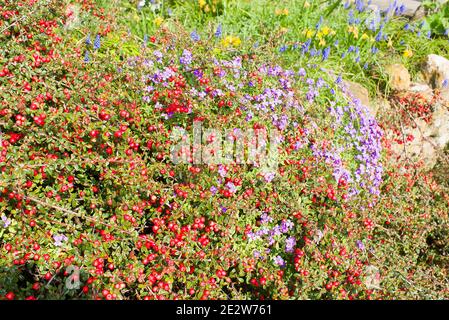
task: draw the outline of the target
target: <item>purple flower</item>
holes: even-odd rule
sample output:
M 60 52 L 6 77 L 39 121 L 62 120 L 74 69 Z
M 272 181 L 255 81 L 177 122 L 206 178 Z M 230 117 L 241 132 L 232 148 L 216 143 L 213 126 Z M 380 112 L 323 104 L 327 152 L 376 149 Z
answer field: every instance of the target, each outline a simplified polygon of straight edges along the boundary
M 336 84 L 341 84 L 342 82 L 342 77 L 343 76 L 339 75 L 336 80 L 336 82 L 335 80 Z
M 86 38 L 85 42 L 88 46 L 91 45 L 91 37 L 89 33 Z
M 330 52 L 331 48 L 330 50 L 330 47 L 328 47 L 324 49 L 322 53 L 322 59 L 323 61 L 328 59 Z
M 214 35 L 218 38 L 222 36 L 222 26 L 223 25 L 219 24 L 216 30 Z
M 210 189 L 210 191 L 213 192 L 211 193 L 215 195 L 217 193 L 218 189 L 214 186 L 213 185 Z
M 284 220 L 281 222 L 280 231 L 283 233 L 285 233 L 292 229 L 294 225 L 290 220 Z
M 186 65 L 190 65 L 192 62 L 192 55 L 190 51 L 186 49 L 184 49 L 183 53 L 179 60 L 181 64 Z
M 275 257 L 274 260 L 275 264 L 276 264 L 281 267 L 284 267 L 285 266 L 285 262 L 279 255 Z
M 264 178 L 267 183 L 271 182 L 274 178 L 275 177 L 275 173 L 271 172 L 267 173 L 265 173 L 264 176 Z
M 292 236 L 286 239 L 286 244 L 285 251 L 288 253 L 292 253 L 296 244 L 296 238 Z
M 268 223 L 273 221 L 273 218 L 268 215 L 267 213 L 263 213 L 261 216 L 261 223 L 264 224 Z
M 64 242 L 68 240 L 68 239 L 65 235 L 61 234 L 57 234 L 59 235 L 54 235 L 53 238 L 55 242 L 54 243 L 55 246 L 61 246 L 63 243 Z
M 362 241 L 358 240 L 357 239 L 356 244 L 358 249 L 360 250 L 364 250 L 365 248 L 365 247 Z
M 360 0 L 356 0 L 355 5 L 356 5 L 356 9 L 360 12 L 363 12 L 365 8 L 363 7 L 365 6 L 364 1 Z
M 2 215 L 1 219 L 3 223 L 3 227 L 6 228 L 11 224 L 11 220 L 9 219 L 4 215 Z
M 378 42 L 382 40 L 382 36 L 383 36 L 381 29 L 376 36 L 375 38 L 375 42 L 376 41 Z
M 139 11 L 145 6 L 146 2 L 145 0 L 141 0 L 137 5 L 137 10 L 139 10 Z
M 196 31 L 197 30 L 195 30 L 190 33 L 190 37 L 194 42 L 195 40 L 195 42 L 200 40 L 200 36 L 199 35 Z
M 86 63 L 88 63 L 90 60 L 89 53 L 86 49 L 84 60 L 82 60 Z
M 218 171 L 219 175 L 223 178 L 226 176 L 227 172 L 224 166 L 220 164 L 218 167 Z
M 226 185 L 226 186 L 231 193 L 235 193 L 237 190 L 236 186 L 231 182 L 229 181 Z
M 94 41 L 94 50 L 98 50 L 100 48 L 101 44 L 100 36 L 98 33 Z

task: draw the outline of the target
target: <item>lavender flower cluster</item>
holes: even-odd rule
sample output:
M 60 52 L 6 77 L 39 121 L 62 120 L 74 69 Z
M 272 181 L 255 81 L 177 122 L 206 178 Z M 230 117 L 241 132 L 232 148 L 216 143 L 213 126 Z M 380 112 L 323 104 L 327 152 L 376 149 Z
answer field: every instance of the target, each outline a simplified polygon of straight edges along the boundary
M 211 63 L 216 69 L 217 82 L 210 93 L 199 87 L 190 87 L 188 92 L 191 99 L 202 102 L 209 98 L 222 97 L 227 92 L 239 92 L 238 106 L 246 122 L 262 119 L 269 119 L 274 128 L 279 131 L 281 144 L 285 139 L 285 135 L 296 129 L 299 122 L 309 123 L 316 128 L 306 128 L 304 140 L 296 142 L 295 149 L 298 150 L 309 144 L 312 153 L 318 161 L 322 160 L 331 165 L 333 176 L 336 182 L 343 180 L 350 184 L 349 197 L 354 196 L 365 190 L 374 195 L 378 195 L 382 180 L 381 143 L 382 132 L 373 116 L 369 112 L 358 100 L 348 101 L 339 98 L 349 95 L 340 78 L 336 80 L 336 89 L 322 78 L 308 77 L 304 67 L 297 71 L 287 70 L 275 65 L 261 65 L 256 72 L 264 81 L 264 86 L 255 86 L 253 79 L 243 65 L 241 57 L 238 56 L 231 60 L 222 60 L 212 59 Z M 309 142 L 309 135 L 312 130 L 320 130 L 305 110 L 305 105 L 316 106 L 324 103 L 329 104 L 328 110 L 332 118 L 333 128 L 336 133 L 328 148 L 323 148 L 317 144 Z M 150 103 L 150 97 L 146 94 L 152 92 L 155 86 L 169 86 L 168 80 L 175 72 L 163 63 L 163 53 L 156 50 L 149 59 L 144 59 L 144 64 L 150 72 L 144 76 L 143 101 Z M 184 49 L 177 59 L 182 66 L 192 68 L 194 75 L 200 80 L 203 76 L 203 71 L 195 69 L 195 60 L 190 50 Z M 270 183 L 274 178 L 275 172 L 266 174 L 265 181 Z M 163 109 L 156 102 L 154 109 Z M 335 89 L 345 94 L 339 95 Z M 167 120 L 171 115 L 163 115 Z M 230 186 L 225 186 L 230 190 L 235 190 Z
M 293 236 L 289 236 L 289 232 L 294 230 L 294 223 L 287 219 L 273 225 L 273 218 L 264 212 L 261 216 L 261 226 L 258 231 L 247 233 L 248 241 L 253 242 L 259 241 L 258 245 L 264 248 L 262 252 L 259 250 L 254 250 L 253 253 L 254 257 L 260 259 L 267 259 L 272 250 L 271 247 L 282 242 L 284 243 L 284 251 L 287 253 L 293 253 L 296 245 L 297 239 Z M 285 260 L 279 255 L 273 256 L 274 264 L 283 267 L 285 266 Z

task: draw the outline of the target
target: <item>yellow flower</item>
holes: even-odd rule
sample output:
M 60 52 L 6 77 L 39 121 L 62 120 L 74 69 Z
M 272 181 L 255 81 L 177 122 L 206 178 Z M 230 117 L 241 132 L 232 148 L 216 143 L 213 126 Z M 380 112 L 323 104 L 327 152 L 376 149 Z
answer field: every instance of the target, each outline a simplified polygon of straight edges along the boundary
M 325 39 L 320 39 L 319 44 L 321 46 L 325 46 L 326 44 L 326 43 Z
M 353 25 L 349 26 L 348 27 L 348 32 L 353 34 L 353 35 L 356 40 L 358 37 L 359 32 L 357 27 L 355 26 L 351 26 Z
M 307 1 L 305 1 L 303 7 L 305 8 L 309 8 L 310 7 L 310 3 Z
M 393 47 L 393 43 L 390 37 L 388 40 L 387 46 L 388 44 L 388 47 Z
M 282 9 L 276 9 L 275 12 L 276 15 L 282 15 L 287 16 L 289 14 L 289 10 L 286 8 Z
M 203 7 L 206 5 L 206 1 L 204 0 L 198 0 L 198 3 L 201 9 Z
M 163 22 L 165 20 L 161 17 L 160 16 L 156 17 L 153 21 L 155 24 L 155 25 L 159 27 Z
M 362 41 L 363 40 L 369 39 L 369 36 L 365 33 L 363 33 L 361 37 Z
M 240 45 L 241 43 L 241 41 L 239 37 L 231 36 L 226 36 L 221 42 L 224 47 L 230 47 L 228 46 L 236 47 Z
M 413 56 L 413 54 L 412 50 L 408 49 L 406 49 L 405 51 L 404 49 L 403 55 L 405 58 L 409 58 L 409 57 Z
M 321 30 L 322 34 L 325 36 L 331 33 L 332 29 L 328 28 L 330 27 L 324 26 Z
M 307 29 L 303 31 L 303 34 L 305 34 L 306 38 L 310 38 L 312 37 L 314 33 L 313 30 Z
M 232 42 L 233 46 L 237 47 L 238 46 L 242 43 L 241 42 L 240 38 L 236 37 L 234 37 Z

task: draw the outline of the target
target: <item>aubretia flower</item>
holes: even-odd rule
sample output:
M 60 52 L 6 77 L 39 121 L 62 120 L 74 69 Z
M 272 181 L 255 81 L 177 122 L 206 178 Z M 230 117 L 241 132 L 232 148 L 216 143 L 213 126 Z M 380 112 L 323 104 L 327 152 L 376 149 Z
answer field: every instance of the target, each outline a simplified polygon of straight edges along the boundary
M 94 50 L 98 50 L 100 48 L 101 44 L 100 36 L 98 33 L 94 41 Z
M 449 83 L 449 79 L 445 79 L 444 81 L 443 79 L 442 86 L 444 88 L 446 88 L 447 87 Z
M 184 49 L 183 53 L 179 60 L 181 64 L 186 65 L 190 65 L 192 61 L 192 55 L 190 51 L 186 49 Z
M 162 52 L 158 51 L 160 50 L 155 50 L 153 53 L 154 56 L 158 62 L 161 62 L 162 60 Z
M 3 227 L 6 228 L 11 224 L 11 220 L 9 219 L 4 215 L 2 215 L 1 219 L 3 223 Z
M 190 38 L 194 41 L 198 41 L 200 40 L 200 36 L 199 35 L 196 31 L 196 30 L 192 31 L 190 34 Z
M 292 253 L 296 244 L 296 238 L 292 236 L 292 237 L 287 238 L 286 241 L 285 251 L 288 253 Z
M 264 224 L 268 223 L 273 221 L 273 218 L 268 215 L 268 214 L 264 212 L 261 216 L 260 219 L 261 217 L 261 223 Z
M 285 233 L 292 229 L 294 225 L 292 221 L 288 220 L 285 220 L 281 222 L 280 229 L 282 233 Z
M 227 171 L 224 166 L 220 164 L 218 168 L 218 172 L 221 177 L 224 178 L 226 176 L 227 172 Z
M 365 249 L 365 247 L 362 241 L 358 240 L 357 239 L 356 244 L 358 249 L 363 250 Z
M 218 189 L 214 186 L 213 185 L 210 189 L 211 193 L 215 195 L 217 193 Z
M 231 193 L 235 193 L 237 190 L 236 186 L 231 182 L 228 182 L 226 185 L 226 186 Z
M 264 178 L 267 183 L 271 182 L 274 178 L 275 177 L 275 173 L 271 172 L 264 174 Z
M 285 265 L 285 261 L 281 258 L 283 257 L 277 256 L 274 259 L 275 264 L 276 264 L 281 267 L 284 267 Z
M 65 235 L 61 234 L 57 234 L 59 235 L 54 235 L 53 238 L 55 242 L 54 243 L 55 246 L 61 246 L 63 243 L 64 242 L 68 240 L 68 239 Z

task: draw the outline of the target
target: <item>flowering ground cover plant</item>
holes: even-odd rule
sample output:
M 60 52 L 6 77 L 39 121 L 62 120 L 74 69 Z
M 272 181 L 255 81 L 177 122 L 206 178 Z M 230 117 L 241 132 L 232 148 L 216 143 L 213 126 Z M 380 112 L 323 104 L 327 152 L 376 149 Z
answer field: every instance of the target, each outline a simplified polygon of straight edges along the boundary
M 305 12 L 303 28 L 292 33 L 261 33 L 262 26 L 251 25 L 254 38 L 240 35 L 238 23 L 230 23 L 235 8 L 242 8 L 241 15 L 252 21 L 243 1 L 208 1 L 173 3 L 166 1 L 74 1 L 32 0 L 28 1 L 0 1 L 0 90 L 2 98 L 0 108 L 1 149 L 0 158 L 0 298 L 5 299 L 366 299 L 448 298 L 447 234 L 449 195 L 444 176 L 435 178 L 418 163 L 394 163 L 390 140 L 384 133 L 387 128 L 397 128 L 410 113 L 395 113 L 374 116 L 372 111 L 349 92 L 342 75 L 334 76 L 327 70 L 357 70 L 368 83 L 384 86 L 379 62 L 391 49 L 389 33 L 402 46 L 395 54 L 398 59 L 413 58 L 411 46 L 424 40 L 404 28 L 405 20 L 370 15 L 359 0 L 354 5 L 332 2 L 321 12 L 316 1 L 290 1 L 283 8 L 270 4 L 270 14 L 257 7 L 251 14 L 275 17 L 266 21 L 284 29 L 296 25 L 289 20 L 293 12 Z M 415 98 L 401 99 L 409 112 L 423 116 L 433 107 Z M 335 20 L 326 18 L 333 12 Z

